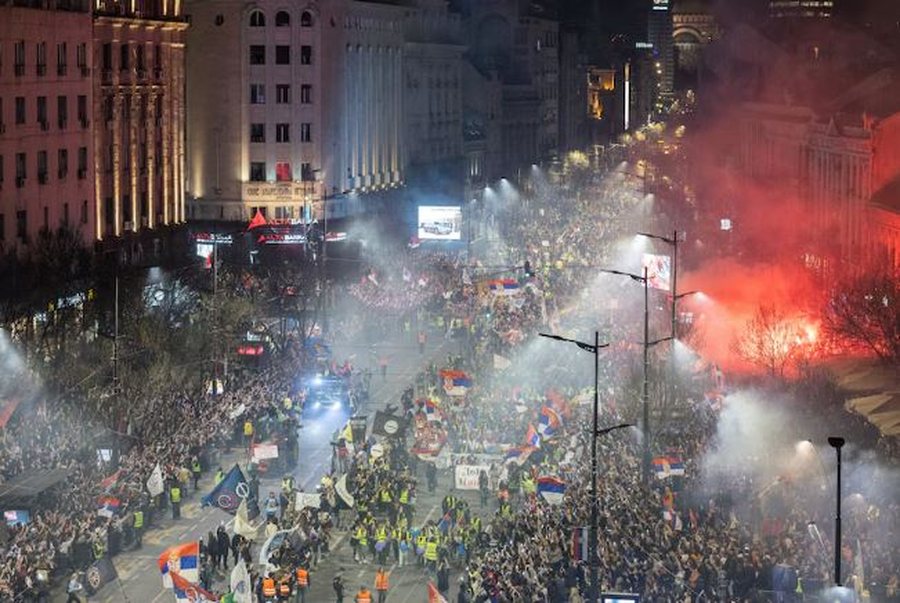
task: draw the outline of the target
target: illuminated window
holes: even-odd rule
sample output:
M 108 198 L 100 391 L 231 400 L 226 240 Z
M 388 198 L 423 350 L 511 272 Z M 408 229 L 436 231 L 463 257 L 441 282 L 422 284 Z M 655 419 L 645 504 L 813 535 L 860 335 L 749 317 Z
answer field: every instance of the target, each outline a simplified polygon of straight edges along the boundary
M 250 27 L 265 27 L 265 16 L 263 12 L 258 10 L 254 10 L 250 15 L 249 23 Z
M 276 162 L 276 181 L 281 182 L 288 182 L 292 181 L 292 175 L 291 166 L 289 162 Z
M 311 142 L 311 123 L 301 123 L 300 138 L 300 142 Z
M 265 84 L 250 84 L 250 104 L 265 104 Z

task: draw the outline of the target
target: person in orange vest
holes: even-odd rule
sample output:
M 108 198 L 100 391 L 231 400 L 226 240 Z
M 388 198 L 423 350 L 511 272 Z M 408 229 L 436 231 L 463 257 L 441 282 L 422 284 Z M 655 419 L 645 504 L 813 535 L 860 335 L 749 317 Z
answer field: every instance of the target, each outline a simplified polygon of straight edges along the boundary
M 270 576 L 266 576 L 262 581 L 262 600 L 266 603 L 274 603 L 277 595 L 275 580 Z
M 385 603 L 387 596 L 387 592 L 389 588 L 389 573 L 384 570 L 383 566 L 380 566 L 377 571 L 375 577 L 375 588 L 378 595 L 377 603 Z
M 355 603 L 373 603 L 371 593 L 364 584 L 360 589 L 355 598 Z
M 295 574 L 296 582 L 295 603 L 305 603 L 305 598 L 310 586 L 308 570 L 305 567 L 301 566 L 296 569 Z
M 284 603 L 290 603 L 292 596 L 292 592 L 291 577 L 289 573 L 281 578 L 278 583 L 278 601 Z

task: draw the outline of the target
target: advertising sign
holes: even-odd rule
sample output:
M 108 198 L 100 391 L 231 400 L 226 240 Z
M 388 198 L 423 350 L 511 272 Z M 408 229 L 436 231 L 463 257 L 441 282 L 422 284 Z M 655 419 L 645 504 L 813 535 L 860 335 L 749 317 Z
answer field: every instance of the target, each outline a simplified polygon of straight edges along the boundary
M 460 206 L 418 206 L 418 220 L 417 237 L 422 240 L 461 240 L 462 212 Z
M 455 488 L 461 490 L 476 490 L 479 488 L 478 479 L 481 471 L 490 474 L 490 467 L 487 465 L 457 465 L 455 468 Z
M 646 268 L 649 287 L 665 291 L 670 291 L 671 275 L 671 260 L 670 256 L 645 253 L 642 260 L 642 268 Z

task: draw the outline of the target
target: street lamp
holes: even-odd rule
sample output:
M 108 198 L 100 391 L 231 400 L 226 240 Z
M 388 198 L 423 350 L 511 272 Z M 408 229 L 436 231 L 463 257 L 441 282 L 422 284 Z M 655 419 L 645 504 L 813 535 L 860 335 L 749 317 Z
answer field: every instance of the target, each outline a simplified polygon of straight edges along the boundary
M 671 290 L 672 294 L 671 317 L 671 338 L 674 340 L 677 336 L 677 301 L 687 296 L 699 293 L 699 291 L 691 291 L 680 294 L 677 294 L 677 267 L 679 234 L 676 229 L 671 237 L 664 236 L 641 232 L 636 233 L 640 236 L 665 242 L 673 247 L 672 268 L 672 277 Z
M 841 575 L 841 450 L 845 443 L 845 438 L 835 436 L 831 436 L 827 438 L 829 445 L 835 448 L 837 461 L 836 484 L 836 508 L 835 531 L 834 554 L 834 582 L 836 586 L 842 586 Z
M 626 276 L 638 282 L 642 283 L 644 291 L 644 323 L 643 346 L 643 373 L 641 399 L 642 409 L 643 445 L 642 464 L 642 479 L 645 486 L 649 485 L 650 464 L 651 466 L 650 447 L 651 433 L 649 411 L 649 348 L 663 342 L 673 340 L 671 336 L 666 337 L 652 341 L 649 340 L 649 285 L 648 270 L 646 265 L 643 270 L 643 276 L 621 271 L 608 269 L 601 269 L 602 272 Z
M 594 355 L 594 385 L 591 448 L 591 523 L 589 532 L 590 576 L 590 587 L 589 602 L 593 603 L 597 601 L 599 589 L 598 584 L 597 552 L 598 542 L 598 511 L 597 482 L 597 441 L 599 436 L 608 434 L 612 431 L 633 426 L 629 424 L 622 424 L 598 430 L 599 396 L 599 350 L 608 347 L 609 344 L 599 344 L 599 332 L 595 331 L 594 343 L 592 344 L 548 333 L 539 333 L 540 336 L 555 340 L 574 344 L 583 350 L 590 352 Z

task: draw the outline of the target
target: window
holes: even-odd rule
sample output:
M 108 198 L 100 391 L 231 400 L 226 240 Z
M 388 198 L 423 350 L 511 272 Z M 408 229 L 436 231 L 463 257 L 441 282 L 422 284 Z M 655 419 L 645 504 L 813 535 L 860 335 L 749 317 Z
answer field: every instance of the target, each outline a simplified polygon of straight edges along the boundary
M 276 104 L 290 104 L 290 85 L 286 84 L 277 84 L 276 87 Z
M 306 45 L 301 46 L 300 59 L 301 64 L 308 65 L 312 64 L 312 46 Z
M 80 123 L 82 128 L 86 128 L 88 124 L 87 110 L 86 97 L 85 95 L 79 95 L 77 98 L 77 109 L 78 119 Z
M 250 162 L 250 181 L 257 182 L 262 182 L 266 180 L 266 166 L 265 162 Z
M 44 96 L 38 96 L 36 100 L 37 114 L 37 121 L 41 124 L 43 129 L 47 129 L 44 127 L 47 122 L 47 98 Z
M 85 179 L 87 170 L 87 147 L 79 147 L 78 151 L 77 166 L 79 179 Z
M 275 63 L 278 65 L 290 65 L 290 46 L 284 45 L 277 45 L 275 48 L 276 55 L 275 58 Z
M 47 52 L 47 47 L 46 42 L 41 42 L 36 44 L 36 53 L 37 55 L 36 60 L 37 76 L 43 76 L 46 74 Z
M 17 41 L 14 46 L 14 71 L 16 76 L 24 76 L 26 59 L 25 42 L 23 41 Z
M 120 61 L 119 66 L 120 70 L 126 70 L 130 69 L 130 45 L 126 43 L 120 45 Z
M 58 178 L 62 179 L 66 178 L 68 170 L 68 153 L 67 149 L 58 149 Z
M 112 43 L 104 43 L 102 49 L 102 59 L 101 57 L 102 69 L 105 71 L 110 71 L 112 68 Z
M 42 150 L 37 152 L 37 169 L 38 181 L 41 185 L 47 183 L 48 173 L 48 169 L 47 152 Z
M 26 121 L 26 104 L 25 97 L 15 97 L 15 123 L 18 125 L 24 124 Z
M 58 125 L 59 129 L 65 129 L 67 125 L 68 111 L 68 105 L 66 96 L 57 96 L 57 111 Z
M 280 11 L 276 13 L 275 20 L 275 26 L 279 27 L 290 26 L 290 15 L 285 11 Z
M 63 204 L 63 212 L 62 225 L 67 227 L 69 224 L 69 203 L 67 202 Z
M 301 27 L 313 27 L 313 18 L 311 12 L 307 11 L 304 11 L 301 16 L 300 23 Z
M 314 174 L 311 163 L 305 162 L 301 164 L 301 180 L 306 181 L 314 181 L 315 179 Z
M 86 44 L 81 42 L 76 48 L 76 59 L 77 65 L 82 71 L 86 71 L 87 67 L 86 50 Z
M 43 208 L 43 230 L 46 231 L 49 229 L 49 209 L 46 205 Z
M 25 240 L 27 237 L 27 211 L 21 210 L 16 212 L 16 234 L 19 239 Z
M 311 123 L 301 123 L 300 136 L 300 142 L 311 142 Z
M 27 172 L 26 153 L 16 153 L 16 177 L 17 183 L 22 183 L 27 177 Z
M 86 199 L 82 201 L 80 216 L 80 222 L 83 224 L 87 224 L 88 218 L 88 203 Z
M 143 45 L 137 45 L 135 49 L 136 51 L 136 68 L 140 71 L 144 71 L 146 67 L 145 54 L 145 50 Z
M 250 27 L 265 27 L 265 16 L 263 12 L 258 10 L 251 11 L 249 22 Z
M 249 60 L 251 65 L 265 65 L 265 45 L 251 45 L 249 49 Z
M 262 84 L 250 84 L 250 104 L 265 104 L 265 86 Z
M 288 123 L 277 123 L 276 126 L 276 142 L 281 143 L 285 143 L 290 142 L 290 129 Z
M 292 180 L 292 176 L 291 167 L 289 162 L 276 162 L 276 181 L 283 182 L 289 182 Z
M 57 44 L 57 72 L 58 76 L 65 76 L 67 72 L 67 44 L 64 42 Z
M 261 143 L 265 142 L 265 125 L 261 123 L 252 123 L 250 127 L 250 141 L 256 143 Z
M 308 84 L 303 84 L 305 85 L 301 85 L 301 89 L 300 102 L 303 104 L 310 104 L 312 101 L 312 86 Z

